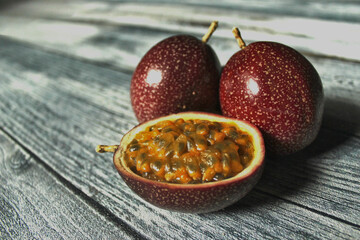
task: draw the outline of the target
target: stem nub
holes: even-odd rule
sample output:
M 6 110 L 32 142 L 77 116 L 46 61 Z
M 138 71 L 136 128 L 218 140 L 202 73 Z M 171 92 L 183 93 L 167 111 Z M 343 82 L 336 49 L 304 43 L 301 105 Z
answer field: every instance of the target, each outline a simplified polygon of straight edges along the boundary
M 243 49 L 247 46 L 246 45 L 244 41 L 241 36 L 240 32 L 238 28 L 234 27 L 232 30 L 233 33 L 235 37 L 240 48 Z
M 98 145 L 96 148 L 96 152 L 102 153 L 107 152 L 115 152 L 119 146 L 117 145 Z
M 207 43 L 207 42 L 213 33 L 216 29 L 218 25 L 218 21 L 213 21 L 210 26 L 207 33 L 202 37 L 202 42 Z

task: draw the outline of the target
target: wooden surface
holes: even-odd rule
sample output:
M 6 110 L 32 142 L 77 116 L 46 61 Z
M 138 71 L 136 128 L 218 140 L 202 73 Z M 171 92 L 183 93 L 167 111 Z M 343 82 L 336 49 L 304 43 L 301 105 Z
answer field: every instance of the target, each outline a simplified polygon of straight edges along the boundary
M 360 13 L 360 3 L 353 1 L 330 2 L 326 1 L 235 1 L 76 1 L 55 0 L 51 1 L 5 1 L 0 6 L 0 226 L 0 239 L 264 239 L 360 239 Z M 184 214 L 158 209 L 140 199 L 126 186 L 113 167 L 111 154 L 98 154 L 94 151 L 96 144 L 116 144 L 127 131 L 137 124 L 130 104 L 129 89 L 132 72 L 140 59 L 150 47 L 166 37 L 180 33 L 186 33 L 201 37 L 211 21 L 217 19 L 221 24 L 209 42 L 218 55 L 222 65 L 239 49 L 231 33 L 231 26 L 238 26 L 247 42 L 262 40 L 282 42 L 300 51 L 312 62 L 322 78 L 326 99 L 323 123 L 319 135 L 313 144 L 301 152 L 282 159 L 267 161 L 263 177 L 253 191 L 237 203 L 223 210 L 207 214 Z

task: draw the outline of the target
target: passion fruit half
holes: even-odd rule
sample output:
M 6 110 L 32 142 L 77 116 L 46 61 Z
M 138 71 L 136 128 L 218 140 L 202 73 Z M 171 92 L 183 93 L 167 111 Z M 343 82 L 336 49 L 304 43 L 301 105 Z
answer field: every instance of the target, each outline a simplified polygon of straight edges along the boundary
M 263 170 L 265 150 L 263 138 L 258 128 L 248 122 L 229 118 L 213 114 L 197 112 L 183 112 L 162 117 L 140 124 L 125 134 L 118 147 L 98 147 L 98 151 L 111 151 L 116 149 L 113 158 L 115 167 L 127 185 L 144 200 L 160 208 L 182 212 L 197 213 L 212 212 L 226 207 L 234 203 L 243 197 L 253 188 L 260 178 Z M 161 143 L 161 136 L 166 136 L 169 130 L 165 128 L 172 124 L 179 127 L 174 130 L 175 140 L 181 135 L 194 140 L 194 150 L 189 146 L 179 154 L 173 152 L 171 163 L 174 159 L 183 159 L 185 163 L 190 164 L 194 161 L 178 157 L 187 155 L 200 156 L 212 149 L 222 156 L 229 156 L 240 161 L 240 164 L 229 164 L 231 170 L 225 171 L 225 165 L 218 170 L 218 175 L 206 175 L 214 168 L 209 166 L 211 159 L 209 158 L 197 166 L 200 170 L 201 176 L 194 174 L 195 170 L 185 173 L 188 178 L 161 177 L 149 174 L 145 167 L 145 173 L 141 171 L 142 166 L 129 160 L 129 153 L 145 145 L 150 147 L 152 141 Z M 208 140 L 205 147 L 197 143 L 194 135 L 189 130 L 187 123 L 195 127 L 194 132 L 203 136 Z M 210 134 L 215 124 L 219 125 L 218 130 L 226 134 L 221 137 L 215 137 Z M 167 166 L 168 175 L 172 176 L 176 167 L 175 163 L 171 166 Z M 250 152 L 244 153 L 244 147 L 241 151 L 241 144 L 245 144 Z M 160 122 L 163 128 L 157 133 L 153 128 L 158 127 Z M 153 140 L 144 139 L 145 135 L 153 135 Z M 165 156 L 160 152 L 164 149 L 155 149 L 156 154 Z M 240 136 L 246 136 L 246 143 L 241 142 Z M 142 157 L 145 158 L 154 154 L 146 152 Z M 243 154 L 251 157 L 244 162 Z M 143 139 L 144 145 L 141 145 L 139 139 Z M 237 132 L 228 131 L 235 128 Z M 157 170 L 160 171 L 161 166 L 157 166 Z M 164 123 L 169 123 L 164 128 Z M 203 128 L 207 129 L 204 134 Z M 231 155 L 234 151 L 238 153 Z M 221 174 L 220 178 L 216 177 Z

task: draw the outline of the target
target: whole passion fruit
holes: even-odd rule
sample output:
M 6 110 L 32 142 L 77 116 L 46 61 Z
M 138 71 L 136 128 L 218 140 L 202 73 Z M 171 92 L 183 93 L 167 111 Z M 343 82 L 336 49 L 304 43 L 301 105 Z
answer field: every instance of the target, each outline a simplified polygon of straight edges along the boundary
M 209 38 L 216 28 L 218 22 L 214 21 L 211 25 L 207 34 L 200 40 L 194 36 L 186 35 L 179 35 L 170 37 L 158 43 L 149 50 L 143 57 L 136 68 L 132 77 L 130 91 L 132 107 L 139 122 L 147 121 L 162 116 L 180 112 L 191 111 L 220 112 L 218 96 L 218 88 L 220 76 L 220 63 L 214 51 L 207 43 Z
M 252 189 L 259 179 L 263 171 L 265 150 L 263 139 L 259 130 L 250 123 L 213 114 L 196 112 L 184 112 L 158 118 L 139 125 L 124 135 L 119 146 L 109 147 L 100 146 L 98 152 L 108 148 L 116 149 L 113 159 L 115 167 L 127 185 L 136 193 L 145 200 L 158 207 L 175 211 L 197 213 L 216 211 L 230 205 L 243 197 Z
M 240 36 L 238 29 L 234 27 L 233 31 L 242 49 L 231 57 L 223 69 L 220 82 L 220 100 L 222 113 L 226 116 L 249 121 L 255 125 L 261 130 L 264 137 L 267 150 L 272 156 L 295 153 L 310 144 L 318 134 L 322 119 L 324 100 L 323 88 L 319 75 L 313 66 L 303 55 L 291 48 L 282 44 L 274 42 L 255 42 L 246 46 Z

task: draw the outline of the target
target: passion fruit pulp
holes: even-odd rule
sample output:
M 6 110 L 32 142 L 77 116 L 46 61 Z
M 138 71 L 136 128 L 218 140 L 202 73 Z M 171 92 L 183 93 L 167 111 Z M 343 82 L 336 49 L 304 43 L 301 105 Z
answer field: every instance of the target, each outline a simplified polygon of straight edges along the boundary
M 252 138 L 246 133 L 238 129 L 234 124 L 215 122 L 206 120 L 194 119 L 186 120 L 179 118 L 174 121 L 166 120 L 158 122 L 154 125 L 148 127 L 143 131 L 139 132 L 127 147 L 125 153 L 125 159 L 131 170 L 139 175 L 149 179 L 174 183 L 202 183 L 219 180 L 231 177 L 236 175 L 249 165 L 253 155 L 254 149 L 252 143 Z
M 264 164 L 264 157 L 265 151 L 263 139 L 259 130 L 249 122 L 237 120 L 213 114 L 196 112 L 185 112 L 158 118 L 141 124 L 137 126 L 124 135 L 113 157 L 114 164 L 117 170 L 127 185 L 142 198 L 148 202 L 158 207 L 175 211 L 197 213 L 209 212 L 218 210 L 230 205 L 243 197 L 253 188 L 260 178 Z M 217 181 L 193 183 L 171 183 L 164 181 L 158 181 L 141 176 L 134 170 L 133 166 L 128 160 L 128 152 L 132 142 L 143 132 L 148 131 L 150 127 L 155 126 L 160 122 L 169 121 L 174 122 L 179 119 L 186 121 L 192 120 L 214 122 L 234 126 L 243 133 L 250 136 L 252 148 L 251 158 L 241 171 L 233 176 Z M 210 146 L 211 142 L 206 145 Z

